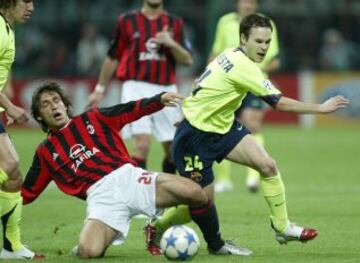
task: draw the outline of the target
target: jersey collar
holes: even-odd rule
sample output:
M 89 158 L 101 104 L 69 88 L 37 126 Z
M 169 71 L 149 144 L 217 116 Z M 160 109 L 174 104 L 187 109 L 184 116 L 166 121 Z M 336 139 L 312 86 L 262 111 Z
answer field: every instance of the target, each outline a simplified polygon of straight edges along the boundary
M 9 33 L 9 29 L 11 29 L 13 32 L 13 29 L 9 22 L 7 20 L 5 16 L 0 12 L 0 15 L 4 20 L 6 24 L 6 28 L 8 33 Z

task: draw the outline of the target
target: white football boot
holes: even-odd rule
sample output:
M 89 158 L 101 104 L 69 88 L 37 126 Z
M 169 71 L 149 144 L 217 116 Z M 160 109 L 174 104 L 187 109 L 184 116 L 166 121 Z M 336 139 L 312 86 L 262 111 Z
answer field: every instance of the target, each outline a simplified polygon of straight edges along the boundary
M 19 250 L 15 252 L 12 252 L 7 250 L 3 248 L 0 254 L 0 259 L 22 259 L 26 260 L 39 259 L 43 259 L 44 257 L 43 255 L 39 255 L 35 253 L 26 247 L 25 246 L 21 246 L 23 247 Z
M 225 243 L 219 250 L 215 251 L 209 248 L 208 249 L 208 250 L 210 254 L 219 255 L 227 255 L 246 256 L 250 256 L 253 252 L 250 250 L 249 249 L 238 246 L 233 242 L 230 240 L 226 240 Z

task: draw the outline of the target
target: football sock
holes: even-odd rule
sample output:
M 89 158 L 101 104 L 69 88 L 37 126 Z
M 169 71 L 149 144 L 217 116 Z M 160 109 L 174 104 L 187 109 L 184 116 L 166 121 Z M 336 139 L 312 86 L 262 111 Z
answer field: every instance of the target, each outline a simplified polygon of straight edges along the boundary
M 224 160 L 219 163 L 215 162 L 214 163 L 213 170 L 217 181 L 231 181 L 231 162 L 227 160 Z
M 254 182 L 256 180 L 259 180 L 260 175 L 258 171 L 249 167 L 247 167 L 247 176 L 249 181 L 249 178 L 253 178 Z M 263 146 L 265 145 L 265 140 L 262 134 L 260 133 L 255 133 L 257 134 L 252 134 L 252 135 L 255 140 L 256 141 Z
M 22 198 L 19 192 L 11 193 L 0 191 L 0 201 L 1 221 L 3 229 L 3 248 L 7 250 L 12 252 L 17 251 L 22 248 L 20 236 L 20 226 L 22 210 Z
M 224 241 L 221 238 L 219 223 L 217 212 L 214 204 L 209 202 L 205 207 L 193 209 L 190 209 L 191 219 L 198 225 L 202 232 L 205 240 L 207 242 L 209 249 L 216 251 L 220 249 L 224 245 Z
M 265 177 L 261 176 L 260 180 L 260 184 L 261 190 L 263 195 L 266 200 L 270 210 L 270 218 L 272 223 L 276 230 L 282 233 L 285 231 L 289 223 L 288 219 L 286 202 L 285 195 L 285 190 L 283 182 L 281 178 L 280 173 L 275 176 L 269 177 Z
M 137 163 L 138 167 L 140 167 L 144 169 L 146 169 L 146 159 L 138 157 L 132 156 L 132 159 Z
M 8 176 L 3 169 L 0 168 L 0 185 L 2 185 L 6 180 L 7 182 Z
M 184 205 L 180 205 L 178 206 L 172 207 L 166 210 L 165 211 L 163 215 L 155 221 L 153 225 L 161 232 L 163 232 L 173 225 L 184 224 L 191 222 L 191 217 L 190 215 L 188 206 Z
M 162 165 L 162 171 L 165 173 L 175 174 L 176 172 L 176 167 L 174 162 L 170 159 L 165 157 L 163 160 Z

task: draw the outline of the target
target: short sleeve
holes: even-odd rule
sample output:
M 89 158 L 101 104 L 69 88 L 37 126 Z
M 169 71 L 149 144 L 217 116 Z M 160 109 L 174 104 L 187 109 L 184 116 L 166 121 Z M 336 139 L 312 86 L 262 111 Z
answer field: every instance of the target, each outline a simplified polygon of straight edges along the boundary
M 247 91 L 252 93 L 256 96 L 263 97 L 261 96 L 277 95 L 282 93 L 272 84 L 270 80 L 264 78 L 263 74 L 260 69 L 255 63 L 250 62 L 243 66 L 236 66 L 230 73 L 230 78 L 235 82 L 234 85 L 242 89 L 246 89 Z

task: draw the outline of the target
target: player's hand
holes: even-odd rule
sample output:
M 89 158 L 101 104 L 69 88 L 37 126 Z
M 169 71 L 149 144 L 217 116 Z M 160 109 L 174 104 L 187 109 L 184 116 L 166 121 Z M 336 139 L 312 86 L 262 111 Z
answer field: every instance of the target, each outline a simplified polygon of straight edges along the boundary
M 29 119 L 29 117 L 25 110 L 19 107 L 13 105 L 7 109 L 6 113 L 8 117 L 7 125 L 9 125 L 13 123 L 22 124 L 28 121 Z
M 334 96 L 336 97 L 332 97 L 320 105 L 320 113 L 330 113 L 336 111 L 336 110 L 341 108 L 345 108 L 350 102 L 349 100 L 342 96 Z
M 87 104 L 85 109 L 88 110 L 95 106 L 103 99 L 104 95 L 104 93 L 102 92 L 94 91 L 89 95 Z
M 20 176 L 14 179 L 10 179 L 10 178 L 1 185 L 1 190 L 7 192 L 18 192 L 21 188 L 23 181 L 23 180 L 22 176 Z
M 172 107 L 176 107 L 180 105 L 181 101 L 182 101 L 186 98 L 185 97 L 178 93 L 168 92 L 166 93 L 164 93 L 161 97 L 161 103 L 166 106 Z
M 156 41 L 160 44 L 168 47 L 172 47 L 175 43 L 175 41 L 172 37 L 168 29 L 169 28 L 167 24 L 166 26 L 163 27 L 162 31 L 156 33 L 155 38 Z

